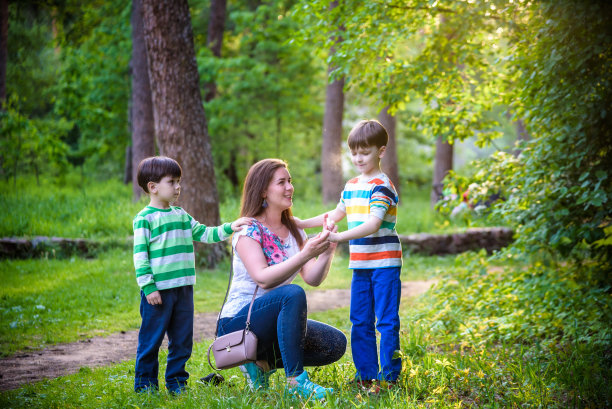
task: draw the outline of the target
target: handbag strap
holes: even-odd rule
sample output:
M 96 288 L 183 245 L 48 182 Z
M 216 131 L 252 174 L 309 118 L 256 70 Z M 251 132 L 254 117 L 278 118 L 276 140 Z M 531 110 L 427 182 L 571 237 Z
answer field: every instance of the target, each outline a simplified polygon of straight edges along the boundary
M 230 272 L 228 285 L 222 306 L 220 310 L 217 318 L 215 331 L 214 335 L 215 339 L 217 338 L 219 322 L 223 308 L 227 300 L 233 276 L 233 259 L 234 253 L 232 248 L 232 252 L 230 264 Z M 249 308 L 246 320 L 246 324 L 245 328 L 248 332 L 250 329 L 250 320 L 252 307 L 258 290 L 259 286 L 256 286 L 253 295 Z

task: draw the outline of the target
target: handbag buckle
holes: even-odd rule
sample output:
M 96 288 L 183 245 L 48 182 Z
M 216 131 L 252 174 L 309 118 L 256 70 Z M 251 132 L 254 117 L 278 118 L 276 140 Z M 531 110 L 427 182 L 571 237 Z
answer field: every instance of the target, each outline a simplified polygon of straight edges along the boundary
M 229 351 L 230 353 L 231 349 L 230 345 L 227 345 L 226 348 L 225 348 L 228 353 Z

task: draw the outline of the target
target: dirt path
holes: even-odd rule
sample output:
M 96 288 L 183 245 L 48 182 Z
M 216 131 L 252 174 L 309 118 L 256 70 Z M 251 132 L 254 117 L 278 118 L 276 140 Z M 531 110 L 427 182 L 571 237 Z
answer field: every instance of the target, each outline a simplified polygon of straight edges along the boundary
M 135 358 L 138 330 L 116 333 L 103 337 L 97 337 L 67 344 L 58 344 L 43 350 L 19 354 L 0 360 L 0 391 L 18 388 L 23 384 L 35 382 L 47 378 L 53 378 L 78 372 L 81 367 L 97 367 L 104 366 Z M 350 291 L 346 289 L 307 291 L 308 307 L 309 312 L 322 311 L 349 306 L 350 300 Z M 213 313 L 204 313 L 195 315 L 194 324 L 194 341 L 198 342 L 208 338 L 212 340 L 217 314 Z M 411 297 L 424 293 L 434 284 L 435 280 L 402 282 L 402 297 Z

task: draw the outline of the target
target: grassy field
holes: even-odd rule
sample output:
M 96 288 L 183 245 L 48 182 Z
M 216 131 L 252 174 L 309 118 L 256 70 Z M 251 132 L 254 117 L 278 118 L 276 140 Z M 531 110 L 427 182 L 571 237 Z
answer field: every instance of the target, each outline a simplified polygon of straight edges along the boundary
M 414 259 L 408 262 L 414 277 L 438 277 L 441 281 L 431 292 L 417 299 L 403 300 L 401 308 L 401 355 L 403 366 L 398 388 L 378 396 L 368 396 L 346 385 L 354 374 L 349 350 L 340 362 L 326 367 L 310 369 L 312 380 L 336 389 L 338 393 L 326 403 L 300 401 L 283 394 L 284 376 L 281 371 L 274 375 L 271 390 L 265 393 L 244 392 L 245 382 L 237 369 L 222 372 L 228 381 L 219 387 L 201 385 L 197 380 L 211 371 L 205 359 L 205 353 L 210 341 L 197 343 L 187 369 L 192 375 L 187 393 L 174 398 L 163 391 L 153 395 L 136 395 L 132 391 L 134 361 L 93 370 L 84 367 L 77 374 L 42 382 L 0 394 L 0 407 L 7 408 L 203 408 L 330 408 L 458 408 L 462 407 L 485 408 L 607 408 L 612 401 L 611 380 L 610 331 L 609 326 L 612 303 L 606 290 L 594 289 L 584 282 L 584 273 L 570 266 L 530 265 L 512 261 L 492 266 L 476 253 L 452 259 Z M 314 313 L 310 317 L 335 325 L 349 336 L 348 309 Z M 118 317 L 124 309 L 126 325 L 137 325 L 136 303 L 127 296 L 107 305 Z M 206 280 L 218 281 L 217 288 L 210 288 L 215 298 L 221 298 L 224 285 L 223 273 L 207 272 Z M 76 295 L 76 288 L 61 290 L 39 277 L 41 289 Z M 336 282 L 328 285 L 345 285 L 348 277 L 341 266 L 334 266 Z M 96 322 L 90 328 L 119 328 L 109 317 Z M 67 316 L 63 325 L 76 327 L 81 314 Z M 197 289 L 198 309 L 204 309 L 202 284 Z M 91 281 L 76 281 L 87 290 L 100 287 Z M 42 311 L 24 309 L 21 314 L 29 319 Z M 51 323 L 39 325 L 39 332 L 44 334 Z M 66 303 L 59 301 L 55 308 L 68 310 Z M 161 352 L 162 372 L 166 355 Z
M 147 203 L 146 197 L 135 203 L 132 200 L 131 186 L 122 184 L 115 180 L 100 181 L 90 180 L 82 181 L 80 175 L 70 174 L 61 179 L 43 180 L 38 186 L 33 178 L 18 179 L 14 182 L 0 181 L 0 188 L 4 193 L 0 197 L 0 237 L 55 236 L 73 238 L 89 238 L 103 240 L 111 238 L 122 239 L 132 235 L 132 219 Z M 463 229 L 468 226 L 462 219 L 452 223 L 430 210 L 428 190 L 405 187 L 398 212 L 398 233 L 403 234 L 423 232 L 438 232 Z M 292 212 L 297 216 L 303 218 L 311 217 L 333 209 L 335 205 L 325 207 L 317 200 L 304 200 L 297 191 Z M 221 204 L 220 209 L 222 221 L 232 221 L 239 216 L 240 199 L 237 195 Z M 347 228 L 344 220 L 339 227 Z

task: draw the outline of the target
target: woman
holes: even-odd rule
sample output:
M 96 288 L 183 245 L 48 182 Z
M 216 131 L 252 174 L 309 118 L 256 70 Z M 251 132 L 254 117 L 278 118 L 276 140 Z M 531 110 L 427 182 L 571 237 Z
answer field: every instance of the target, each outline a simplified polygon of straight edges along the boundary
M 283 367 L 287 377 L 287 389 L 306 398 L 321 399 L 334 390 L 320 386 L 310 381 L 303 366 L 317 366 L 329 364 L 341 358 L 346 349 L 346 338 L 342 332 L 328 325 L 307 318 L 307 305 L 304 289 L 291 283 L 298 273 L 308 285 L 317 286 L 326 278 L 336 245 L 326 240 L 330 232 L 325 229 L 315 237 L 307 240 L 304 232 L 296 227 L 291 212 L 293 189 L 286 162 L 276 159 L 265 159 L 253 165 L 249 171 L 244 184 L 240 215 L 253 218 L 253 224 L 234 234 L 232 243 L 234 250 L 233 268 L 234 274 L 227 300 L 220 316 L 218 336 L 244 328 L 251 298 L 257 286 L 257 295 L 252 308 L 250 328 L 258 336 L 258 361 L 240 367 L 251 389 L 267 388 L 269 376 L 278 368 Z

